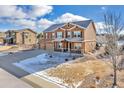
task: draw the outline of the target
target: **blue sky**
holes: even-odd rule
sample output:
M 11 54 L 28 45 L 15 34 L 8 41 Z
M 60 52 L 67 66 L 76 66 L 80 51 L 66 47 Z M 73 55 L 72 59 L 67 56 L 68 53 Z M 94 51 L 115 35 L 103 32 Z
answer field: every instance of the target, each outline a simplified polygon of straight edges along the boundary
M 106 11 L 110 10 L 111 11 L 117 12 L 121 12 L 122 16 L 122 18 L 124 18 L 124 14 L 123 9 L 124 11 L 124 6 L 102 6 L 104 5 L 100 6 L 96 5 L 97 6 L 85 5 L 62 5 L 44 6 L 31 6 L 27 5 L 13 6 L 7 6 L 1 5 L 0 8 L 0 31 L 5 31 L 9 29 L 17 29 L 30 28 L 38 32 L 40 32 L 42 31 L 51 25 L 57 23 L 67 22 L 72 21 L 77 21 L 91 19 L 96 23 L 104 21 L 102 19 L 102 14 Z

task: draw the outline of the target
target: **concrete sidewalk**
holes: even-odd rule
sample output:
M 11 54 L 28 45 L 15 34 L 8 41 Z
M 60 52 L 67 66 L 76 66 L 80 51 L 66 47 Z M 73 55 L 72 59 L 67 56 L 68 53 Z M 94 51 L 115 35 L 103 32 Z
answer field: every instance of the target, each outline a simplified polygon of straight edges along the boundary
M 44 79 L 41 77 L 36 76 L 32 74 L 27 76 L 26 76 L 20 79 L 26 82 L 32 86 L 32 87 L 37 88 L 62 88 L 60 86 L 54 83 Z
M 10 74 L 4 70 L 0 68 L 0 88 L 31 88 L 33 87 L 23 81 Z

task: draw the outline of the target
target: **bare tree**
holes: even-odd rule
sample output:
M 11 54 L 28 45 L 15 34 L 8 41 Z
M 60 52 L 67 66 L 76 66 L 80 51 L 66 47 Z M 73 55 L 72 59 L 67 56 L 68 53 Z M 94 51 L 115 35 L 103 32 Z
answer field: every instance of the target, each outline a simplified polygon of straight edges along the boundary
M 119 36 L 123 29 L 123 27 L 121 15 L 122 14 L 118 13 L 107 11 L 108 12 L 104 13 L 104 22 L 102 26 L 103 30 L 104 34 L 105 32 L 106 38 L 106 45 L 105 43 L 106 47 L 106 50 L 109 55 L 111 58 L 111 59 L 113 66 L 113 83 L 112 87 L 115 88 L 113 87 L 117 87 L 117 68 L 118 58 L 120 54 L 120 49 L 118 45 Z

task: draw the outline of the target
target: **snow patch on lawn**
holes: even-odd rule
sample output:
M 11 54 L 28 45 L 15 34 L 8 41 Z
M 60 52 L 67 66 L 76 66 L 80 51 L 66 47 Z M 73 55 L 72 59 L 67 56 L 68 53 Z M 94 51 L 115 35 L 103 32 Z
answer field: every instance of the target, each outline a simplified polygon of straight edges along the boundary
M 39 55 L 35 57 L 26 59 L 18 62 L 14 63 L 14 65 L 21 68 L 30 73 L 32 73 L 37 71 L 42 67 L 40 66 L 44 64 L 49 60 L 46 58 L 46 54 L 42 54 L 40 55 Z
M 50 82 L 55 84 L 63 88 L 77 88 L 81 85 L 83 81 L 75 82 L 74 81 L 73 85 L 70 85 L 64 82 L 65 81 L 57 77 L 53 77 L 48 75 L 46 71 L 40 71 L 42 72 L 37 72 L 32 74 L 32 75 L 37 76 L 38 76 L 38 77 Z
M 46 72 L 44 71 L 40 71 L 42 72 L 38 72 L 31 74 L 33 75 L 43 79 L 47 81 L 57 85 L 61 87 L 61 88 L 65 88 L 69 86 L 67 84 L 63 84 L 63 80 L 56 77 L 52 77 L 48 76 Z
M 41 54 L 35 57 L 30 58 L 17 62 L 13 63 L 14 65 L 20 68 L 21 68 L 26 71 L 30 73 L 32 73 L 44 70 L 49 68 L 54 67 L 65 62 L 65 59 L 67 59 L 71 60 L 72 58 L 68 56 L 70 55 L 62 54 L 58 55 L 60 54 L 53 54 L 51 58 L 50 55 L 46 53 L 43 54 Z

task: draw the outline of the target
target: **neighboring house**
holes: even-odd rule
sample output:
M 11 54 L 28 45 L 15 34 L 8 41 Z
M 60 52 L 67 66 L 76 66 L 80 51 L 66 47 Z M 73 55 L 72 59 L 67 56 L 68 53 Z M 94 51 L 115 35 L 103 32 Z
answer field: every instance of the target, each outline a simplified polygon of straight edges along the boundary
M 5 33 L 4 32 L 0 32 L 0 44 L 4 44 L 5 42 Z
M 36 38 L 37 40 L 36 36 L 36 32 L 32 31 L 34 30 L 28 29 L 23 29 L 21 30 L 7 30 L 9 31 L 5 32 L 6 36 L 6 43 L 11 44 L 24 45 L 22 44 L 27 45 L 32 45 L 36 44 Z
M 40 43 L 41 44 L 41 48 L 43 49 L 57 51 L 70 52 L 81 53 L 85 52 L 89 52 L 95 49 L 96 45 L 96 31 L 94 23 L 92 20 L 84 20 L 86 21 L 81 21 L 65 23 L 59 24 L 55 24 L 51 26 L 45 30 L 43 32 L 43 38 Z

